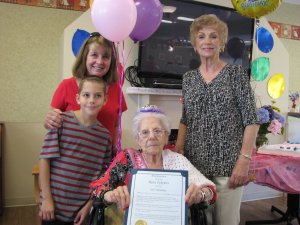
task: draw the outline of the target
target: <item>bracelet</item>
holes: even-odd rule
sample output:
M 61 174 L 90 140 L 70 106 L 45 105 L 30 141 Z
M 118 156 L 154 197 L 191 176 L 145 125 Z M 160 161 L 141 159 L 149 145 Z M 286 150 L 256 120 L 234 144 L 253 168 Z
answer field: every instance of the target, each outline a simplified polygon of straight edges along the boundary
M 251 155 L 242 153 L 239 155 L 241 155 L 247 159 L 249 160 L 253 159 L 251 157 Z
M 110 190 L 102 190 L 100 193 L 99 198 L 101 202 L 108 206 L 109 205 L 111 204 L 107 202 L 106 202 L 104 198 L 104 196 L 108 191 L 112 191 Z
M 212 200 L 210 199 L 212 199 L 214 194 L 213 193 L 213 192 L 210 187 L 204 187 L 209 190 L 207 191 L 210 193 L 208 193 L 205 191 L 201 190 L 201 192 L 202 198 L 201 196 L 201 201 L 207 201 L 208 202 Z M 210 196 L 210 197 L 208 200 L 207 197 Z
M 210 199 L 207 200 L 211 201 L 213 199 L 214 195 L 214 194 L 211 188 L 209 187 L 207 187 L 209 191 L 210 195 Z
M 205 192 L 201 190 L 201 201 L 205 201 L 206 197 L 206 193 Z

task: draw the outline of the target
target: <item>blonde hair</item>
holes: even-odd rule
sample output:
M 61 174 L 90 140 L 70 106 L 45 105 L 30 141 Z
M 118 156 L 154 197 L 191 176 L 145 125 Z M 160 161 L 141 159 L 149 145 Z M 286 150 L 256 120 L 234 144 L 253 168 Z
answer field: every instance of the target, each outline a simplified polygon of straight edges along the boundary
M 110 56 L 111 54 L 111 62 L 110 67 L 106 75 L 103 76 L 104 81 L 108 83 L 108 84 L 112 83 L 116 83 L 118 80 L 118 75 L 116 66 L 117 64 L 117 59 L 115 58 L 114 49 L 113 43 L 106 39 L 98 33 L 97 34 L 96 32 L 91 34 L 91 35 L 82 45 L 76 59 L 72 69 L 72 72 L 73 76 L 79 79 L 84 79 L 85 77 L 90 76 L 87 69 L 86 65 L 86 61 L 90 46 L 95 43 L 99 46 L 105 46 Z
M 190 27 L 190 37 L 192 46 L 195 46 L 196 40 L 196 36 L 199 31 L 205 27 L 212 27 L 216 29 L 220 37 L 221 42 L 223 50 L 224 50 L 226 42 L 227 42 L 228 34 L 228 28 L 226 23 L 219 19 L 216 15 L 212 14 L 206 14 L 199 17 L 194 20 Z

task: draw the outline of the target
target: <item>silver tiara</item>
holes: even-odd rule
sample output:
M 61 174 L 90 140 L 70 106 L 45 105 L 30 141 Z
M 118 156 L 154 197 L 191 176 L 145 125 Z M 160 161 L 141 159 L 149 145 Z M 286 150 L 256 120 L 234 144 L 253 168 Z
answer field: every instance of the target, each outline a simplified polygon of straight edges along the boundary
M 147 113 L 149 112 L 156 113 L 165 114 L 155 105 L 147 105 L 138 109 L 137 113 Z

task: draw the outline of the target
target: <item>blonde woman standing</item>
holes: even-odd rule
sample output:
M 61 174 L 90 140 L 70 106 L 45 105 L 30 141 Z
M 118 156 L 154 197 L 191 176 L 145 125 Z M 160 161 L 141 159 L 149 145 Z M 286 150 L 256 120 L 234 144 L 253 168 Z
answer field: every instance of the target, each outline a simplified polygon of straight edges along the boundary
M 218 195 L 218 199 L 215 204 L 215 209 L 213 213 L 213 218 L 214 224 L 221 225 L 238 225 L 240 220 L 239 213 L 243 186 L 248 176 L 249 164 L 256 137 L 257 127 L 256 106 L 249 80 L 249 75 L 245 69 L 238 65 L 227 64 L 220 59 L 220 53 L 224 50 L 228 34 L 228 29 L 226 24 L 213 14 L 201 16 L 194 20 L 190 28 L 190 36 L 192 45 L 199 56 L 201 63 L 199 67 L 184 74 L 183 79 L 183 97 L 184 99 L 183 108 L 176 145 L 176 151 L 184 154 L 191 162 L 194 166 L 215 183 Z

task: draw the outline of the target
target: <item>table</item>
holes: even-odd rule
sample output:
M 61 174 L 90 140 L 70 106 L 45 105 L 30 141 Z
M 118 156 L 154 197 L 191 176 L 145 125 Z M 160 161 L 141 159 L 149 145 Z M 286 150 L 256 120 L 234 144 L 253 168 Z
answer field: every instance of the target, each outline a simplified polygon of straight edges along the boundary
M 281 218 L 273 220 L 246 221 L 245 225 L 258 224 L 275 224 L 280 222 L 287 221 L 287 225 L 291 225 L 291 221 L 296 218 L 297 218 L 299 225 L 300 225 L 299 211 L 300 207 L 299 208 L 300 200 L 299 202 L 300 186 L 300 156 L 282 156 L 259 154 L 254 154 L 250 164 L 249 181 L 260 185 L 267 186 L 280 191 L 288 193 L 287 206 L 287 211 L 283 212 L 274 206 L 271 207 L 271 211 L 275 211 L 281 215 Z

